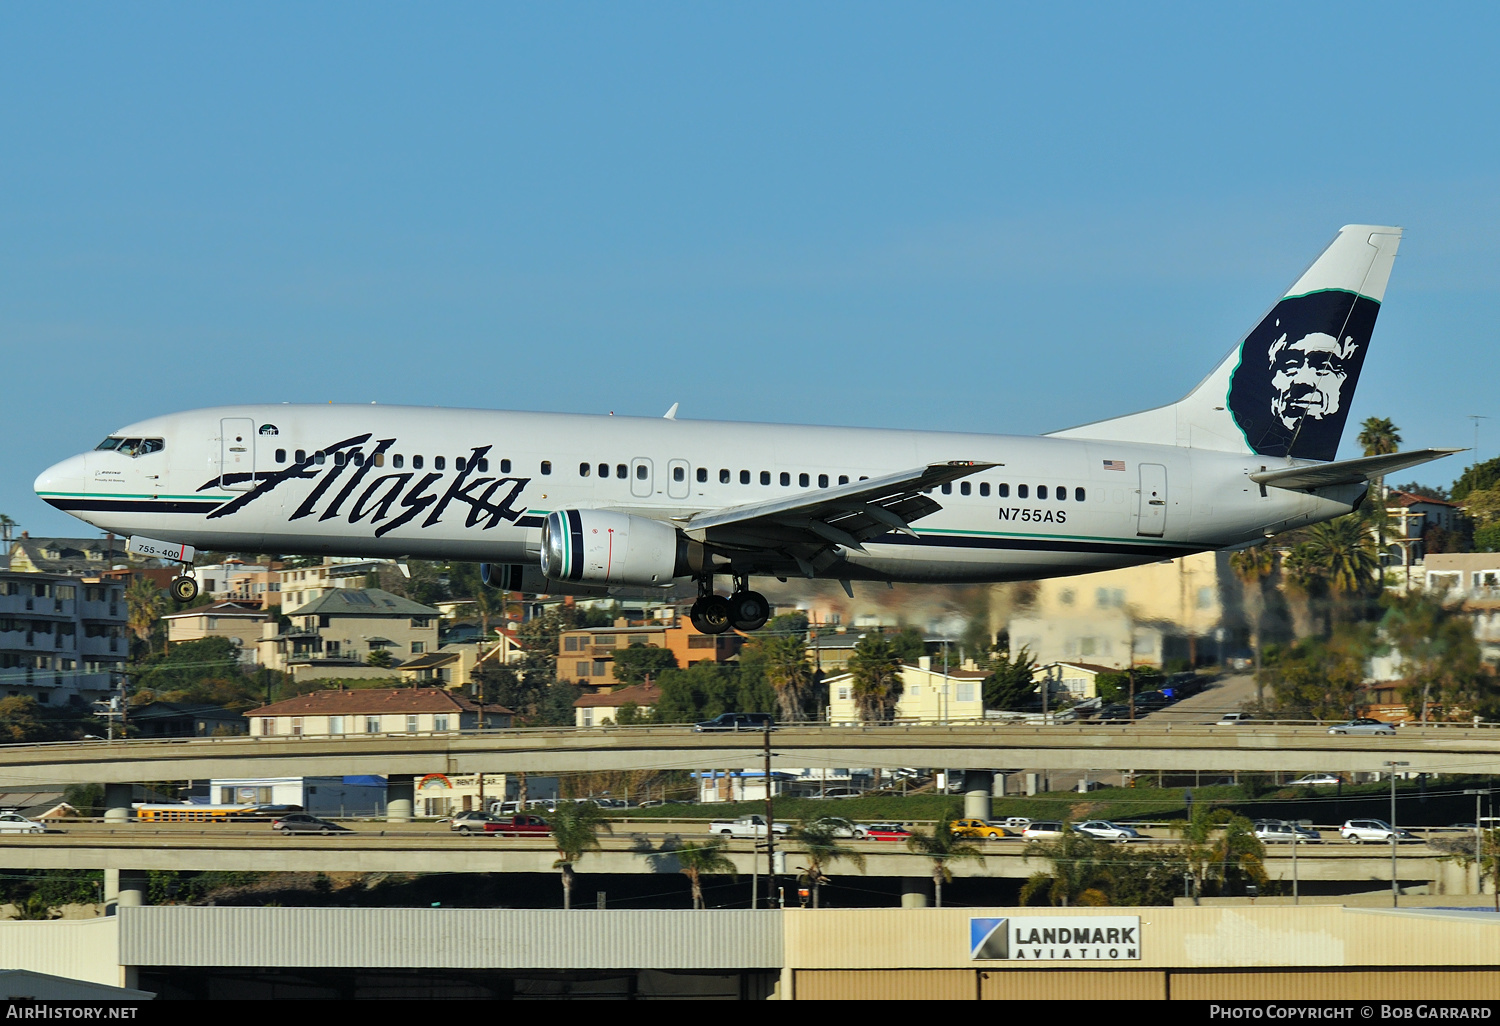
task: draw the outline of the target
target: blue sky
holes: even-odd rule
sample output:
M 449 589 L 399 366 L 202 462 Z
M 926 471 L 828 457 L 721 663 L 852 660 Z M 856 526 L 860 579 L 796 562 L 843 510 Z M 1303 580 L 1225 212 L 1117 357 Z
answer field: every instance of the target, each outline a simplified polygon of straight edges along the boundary
M 36 472 L 141 416 L 232 401 L 352 401 L 658 415 L 676 401 L 686 417 L 1034 433 L 1171 401 L 1197 383 L 1344 222 L 1396 223 L 1408 228 L 1351 417 L 1391 416 L 1410 446 L 1472 444 L 1477 413 L 1483 459 L 1500 453 L 1493 332 L 1500 309 L 1500 71 L 1490 51 L 1500 13 L 1486 5 L 864 4 L 11 4 L 0 7 L 0 387 L 7 445 L 0 447 L 0 509 L 37 535 L 88 533 L 30 493 Z M 1466 454 L 1417 475 L 1446 484 L 1461 471 Z

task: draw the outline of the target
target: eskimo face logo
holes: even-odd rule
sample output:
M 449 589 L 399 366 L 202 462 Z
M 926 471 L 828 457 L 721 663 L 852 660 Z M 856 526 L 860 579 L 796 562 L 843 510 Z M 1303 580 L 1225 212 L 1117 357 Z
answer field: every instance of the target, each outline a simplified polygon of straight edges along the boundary
M 1288 344 L 1285 334 L 1272 345 L 1269 356 L 1272 370 L 1271 383 L 1274 393 L 1271 403 L 1271 412 L 1288 431 L 1295 431 L 1305 418 L 1322 420 L 1341 410 L 1341 393 L 1348 374 L 1348 359 L 1361 348 L 1351 337 L 1340 340 L 1321 332 L 1314 332 Z
M 1326 290 L 1282 300 L 1241 344 L 1240 361 L 1231 378 L 1227 405 L 1253 451 L 1264 456 L 1288 456 L 1325 461 L 1334 459 L 1379 307 L 1375 301 L 1344 290 Z

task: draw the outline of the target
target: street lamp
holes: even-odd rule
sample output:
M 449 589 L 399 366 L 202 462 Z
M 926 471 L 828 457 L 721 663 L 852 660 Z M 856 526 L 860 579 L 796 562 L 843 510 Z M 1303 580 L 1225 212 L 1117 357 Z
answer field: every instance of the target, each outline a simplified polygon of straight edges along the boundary
M 1397 873 L 1397 857 L 1398 831 L 1396 821 L 1396 777 L 1398 768 L 1411 765 L 1406 761 L 1386 761 L 1382 764 L 1390 769 L 1391 794 L 1390 802 L 1391 856 L 1391 880 L 1393 907 L 1399 907 L 1399 887 Z
M 1476 877 L 1478 889 L 1478 893 L 1482 894 L 1484 879 L 1484 871 L 1481 860 L 1482 854 L 1481 797 L 1490 793 L 1488 789 L 1465 789 L 1462 794 L 1475 796 L 1475 843 L 1474 854 L 1476 866 Z

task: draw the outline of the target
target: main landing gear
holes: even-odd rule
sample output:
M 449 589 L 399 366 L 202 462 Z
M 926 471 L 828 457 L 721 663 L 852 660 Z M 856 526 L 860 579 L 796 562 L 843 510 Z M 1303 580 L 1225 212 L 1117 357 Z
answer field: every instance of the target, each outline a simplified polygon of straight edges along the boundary
M 770 617 L 770 604 L 763 595 L 748 589 L 748 577 L 735 575 L 734 580 L 734 592 L 727 599 L 712 592 L 712 576 L 699 579 L 700 596 L 690 609 L 690 620 L 699 633 L 713 635 L 724 633 L 732 628 L 739 631 L 754 631 L 760 629 Z

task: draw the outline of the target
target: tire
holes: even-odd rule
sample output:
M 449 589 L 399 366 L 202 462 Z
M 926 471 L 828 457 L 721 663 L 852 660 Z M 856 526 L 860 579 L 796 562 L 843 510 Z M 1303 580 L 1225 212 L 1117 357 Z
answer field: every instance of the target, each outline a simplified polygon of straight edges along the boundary
M 1352 835 L 1347 839 L 1350 844 L 1358 845 L 1362 843 L 1361 838 L 1357 835 Z
M 720 596 L 712 595 L 700 599 L 694 603 L 690 611 L 690 619 L 693 625 L 701 634 L 710 635 L 722 634 L 729 630 L 731 625 L 731 613 L 729 601 Z
M 199 590 L 196 580 L 190 577 L 180 576 L 173 579 L 169 586 L 169 591 L 173 598 L 179 601 L 186 602 L 191 601 L 198 596 Z
M 736 630 L 745 631 L 754 631 L 763 627 L 770 617 L 771 608 L 767 599 L 757 592 L 746 591 L 732 594 L 728 600 L 731 623 Z

